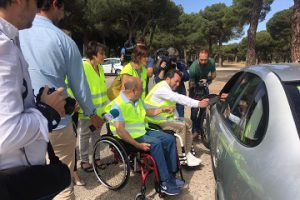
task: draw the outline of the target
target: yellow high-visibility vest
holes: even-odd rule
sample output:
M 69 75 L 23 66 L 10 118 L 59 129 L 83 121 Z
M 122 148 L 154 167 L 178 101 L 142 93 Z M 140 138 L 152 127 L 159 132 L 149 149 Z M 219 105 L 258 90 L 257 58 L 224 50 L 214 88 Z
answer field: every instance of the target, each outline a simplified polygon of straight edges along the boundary
M 146 66 L 141 66 L 140 73 L 140 74 L 132 67 L 130 63 L 128 63 L 122 70 L 120 74 L 122 76 L 124 74 L 125 74 L 138 78 L 142 81 L 142 85 L 143 91 L 141 98 L 144 99 L 146 95 L 146 89 L 147 75 L 147 71 L 145 67 Z
M 89 62 L 85 61 L 83 61 L 84 73 L 85 71 L 86 79 L 87 81 L 91 92 L 92 100 L 93 104 L 96 109 L 96 114 L 101 117 L 101 115 L 105 112 L 105 108 L 106 106 L 109 102 L 109 100 L 107 96 L 107 88 L 103 67 L 100 65 L 98 65 L 99 75 L 96 72 L 93 68 L 93 67 Z M 84 115 L 84 113 L 82 109 L 80 109 L 79 112 L 79 119 L 89 119 L 89 117 Z
M 162 103 L 158 103 L 154 102 L 151 100 L 154 93 L 162 84 L 165 84 L 165 81 L 162 81 L 160 82 L 154 86 L 144 100 L 145 107 L 148 108 L 152 108 L 154 109 L 161 108 L 174 105 L 175 107 L 176 103 L 177 102 L 172 102 L 167 100 L 163 100 Z M 174 112 L 170 113 L 163 113 L 163 112 L 155 116 L 146 116 L 146 121 L 155 124 L 160 124 L 165 122 L 168 121 L 174 120 Z
M 136 107 L 130 102 L 126 102 L 122 99 L 121 94 L 107 106 L 107 109 L 108 113 L 111 108 L 111 106 L 115 104 L 116 103 L 119 107 L 121 111 L 122 115 L 124 119 L 125 127 L 126 131 L 130 134 L 133 139 L 138 138 L 146 134 L 146 127 L 145 120 L 146 112 L 145 110 L 141 99 L 138 100 Z M 113 119 L 110 123 L 110 129 L 115 137 L 121 138 L 120 137 L 116 132 L 116 128 L 114 125 L 114 121 Z

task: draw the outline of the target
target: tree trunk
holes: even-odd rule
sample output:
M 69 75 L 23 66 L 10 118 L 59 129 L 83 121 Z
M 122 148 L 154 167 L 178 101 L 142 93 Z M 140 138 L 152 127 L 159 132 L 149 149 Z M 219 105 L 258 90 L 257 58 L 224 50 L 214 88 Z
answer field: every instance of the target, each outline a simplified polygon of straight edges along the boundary
M 188 61 L 187 54 L 187 50 L 188 49 L 184 48 L 184 59 L 186 66 L 187 64 L 187 59 Z
M 212 40 L 210 36 L 208 39 L 208 40 L 209 49 L 208 49 L 210 56 L 212 53 Z
M 153 25 L 151 28 L 150 35 L 149 43 L 149 47 L 153 46 L 152 45 L 152 43 L 154 35 L 156 28 L 157 25 Z
M 223 62 L 221 50 L 222 49 L 222 45 L 221 38 L 219 40 L 219 44 L 218 59 L 219 67 L 223 67 Z
M 292 13 L 291 24 L 292 33 L 291 42 L 291 58 L 293 63 L 298 62 L 300 62 L 300 0 L 294 0 L 293 15 Z
M 246 66 L 253 65 L 256 63 L 255 46 L 255 42 L 256 32 L 258 24 L 259 17 L 262 9 L 263 1 L 264 0 L 253 0 L 253 4 L 250 22 L 250 26 L 248 30 L 248 42 L 247 47 L 246 62 Z

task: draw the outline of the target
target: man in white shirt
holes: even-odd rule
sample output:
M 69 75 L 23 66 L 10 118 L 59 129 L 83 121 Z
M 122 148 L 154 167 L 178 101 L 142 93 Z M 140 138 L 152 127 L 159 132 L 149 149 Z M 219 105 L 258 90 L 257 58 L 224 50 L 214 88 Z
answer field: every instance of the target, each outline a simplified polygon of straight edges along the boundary
M 182 75 L 180 71 L 176 70 L 169 70 L 166 75 L 166 80 L 159 83 L 155 85 L 144 100 L 146 110 L 161 108 L 161 112 L 153 117 L 147 117 L 148 122 L 156 124 L 160 126 L 164 130 L 171 130 L 176 132 L 176 134 L 180 135 L 186 150 L 188 151 L 186 157 L 188 166 L 196 166 L 201 163 L 201 159 L 197 158 L 190 152 L 192 145 L 191 120 L 183 118 L 174 117 L 174 108 L 176 103 L 191 107 L 206 107 L 208 104 L 208 98 L 201 101 L 195 100 L 183 95 L 174 92 L 179 85 L 181 80 Z M 178 150 L 180 147 L 177 142 Z
M 1 0 L 0 5 L 0 94 L 0 170 L 20 166 L 24 166 L 28 165 L 27 158 L 31 165 L 44 165 L 48 140 L 48 121 L 36 108 L 30 79 L 28 71 L 28 66 L 20 49 L 19 42 L 19 30 L 29 28 L 37 10 L 36 0 L 20 0 L 16 1 L 10 0 Z M 54 109 L 62 118 L 65 114 L 64 108 L 65 102 L 65 97 L 61 96 L 63 92 L 63 88 L 59 88 L 51 94 L 48 94 L 48 86 L 46 86 L 41 97 L 41 102 Z

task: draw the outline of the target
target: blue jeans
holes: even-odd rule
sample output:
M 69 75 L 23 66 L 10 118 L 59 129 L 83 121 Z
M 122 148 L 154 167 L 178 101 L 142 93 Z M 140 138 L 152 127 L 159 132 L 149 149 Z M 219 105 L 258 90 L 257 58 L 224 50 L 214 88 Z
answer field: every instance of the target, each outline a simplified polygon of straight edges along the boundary
M 164 132 L 151 130 L 152 131 L 148 131 L 144 136 L 134 139 L 138 142 L 142 143 L 149 143 L 151 146 L 150 150 L 150 154 L 152 155 L 156 162 L 161 181 L 166 181 L 170 179 L 170 174 L 175 173 L 177 170 L 176 148 L 176 143 L 175 138 L 173 135 L 165 133 Z
M 178 117 L 183 118 L 184 116 L 184 106 L 180 104 L 176 104 L 176 108 L 178 115 Z

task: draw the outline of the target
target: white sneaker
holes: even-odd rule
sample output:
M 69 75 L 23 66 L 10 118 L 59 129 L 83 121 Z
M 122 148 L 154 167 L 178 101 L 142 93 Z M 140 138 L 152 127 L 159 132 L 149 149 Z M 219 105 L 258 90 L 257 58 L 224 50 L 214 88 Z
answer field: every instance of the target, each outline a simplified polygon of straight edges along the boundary
M 186 156 L 187 160 L 187 165 L 191 167 L 198 166 L 199 166 L 202 161 L 200 158 L 196 158 L 195 155 L 194 157 L 190 151 Z

